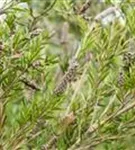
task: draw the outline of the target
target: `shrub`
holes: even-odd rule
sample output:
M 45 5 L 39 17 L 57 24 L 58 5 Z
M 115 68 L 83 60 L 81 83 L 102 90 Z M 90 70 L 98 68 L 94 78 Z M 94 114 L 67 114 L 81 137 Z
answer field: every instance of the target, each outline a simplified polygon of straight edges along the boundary
M 0 1 L 1 5 L 0 14 L 0 105 L 0 149 L 4 150 L 31 149 L 36 150 L 41 149 L 78 150 L 97 149 L 95 150 L 134 149 L 135 130 L 134 126 L 135 103 L 134 99 L 135 95 L 135 51 L 135 43 L 134 39 L 135 33 L 135 7 L 133 2 L 126 1 L 115 4 L 113 0 L 104 2 L 87 0 L 52 0 L 50 1 L 18 0 L 7 1 Z

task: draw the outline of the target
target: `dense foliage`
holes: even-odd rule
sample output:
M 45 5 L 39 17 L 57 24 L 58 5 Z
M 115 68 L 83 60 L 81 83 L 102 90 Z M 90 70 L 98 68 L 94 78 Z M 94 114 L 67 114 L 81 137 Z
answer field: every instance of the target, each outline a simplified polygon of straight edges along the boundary
M 26 0 L 7 0 L 4 4 L 1 0 L 0 19 L 0 150 L 16 150 L 20 149 L 25 150 L 82 150 L 134 150 L 135 144 L 135 72 L 135 3 L 131 1 L 125 0 L 124 2 L 114 3 L 115 1 L 107 0 L 103 2 L 98 0 Z

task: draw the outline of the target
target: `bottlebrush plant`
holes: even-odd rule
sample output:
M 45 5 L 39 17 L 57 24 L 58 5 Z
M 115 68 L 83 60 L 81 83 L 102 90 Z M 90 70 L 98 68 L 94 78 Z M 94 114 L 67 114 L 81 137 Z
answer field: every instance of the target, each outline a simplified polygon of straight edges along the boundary
M 134 150 L 135 130 L 135 49 L 135 3 L 127 0 L 117 2 L 109 0 L 104 1 L 94 0 L 46 0 L 42 1 L 28 0 L 0 0 L 0 150 L 92 150 Z

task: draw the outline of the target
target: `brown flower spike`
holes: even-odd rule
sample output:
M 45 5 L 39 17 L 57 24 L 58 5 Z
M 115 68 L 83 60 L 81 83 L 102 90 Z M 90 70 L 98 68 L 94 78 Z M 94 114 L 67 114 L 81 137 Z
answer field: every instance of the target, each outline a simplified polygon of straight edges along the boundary
M 63 77 L 61 81 L 57 87 L 55 88 L 54 93 L 54 94 L 58 95 L 63 93 L 66 89 L 68 84 L 74 81 L 76 76 L 78 65 L 78 63 L 76 59 L 74 58 L 70 61 L 69 66 L 69 67 L 67 71 Z

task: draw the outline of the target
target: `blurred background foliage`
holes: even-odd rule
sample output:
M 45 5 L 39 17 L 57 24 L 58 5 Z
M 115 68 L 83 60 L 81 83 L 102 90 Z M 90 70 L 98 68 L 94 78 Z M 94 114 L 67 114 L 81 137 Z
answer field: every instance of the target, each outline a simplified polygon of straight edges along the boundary
M 38 0 L 0 0 L 0 150 L 57 150 L 118 150 L 134 150 L 135 144 L 135 100 L 135 62 L 135 4 L 133 1 L 103 0 L 46 0 L 42 1 Z M 103 15 L 99 14 L 110 7 L 114 9 L 113 14 L 107 12 Z M 114 14 L 117 18 L 108 23 L 111 19 L 106 17 L 115 18 Z

